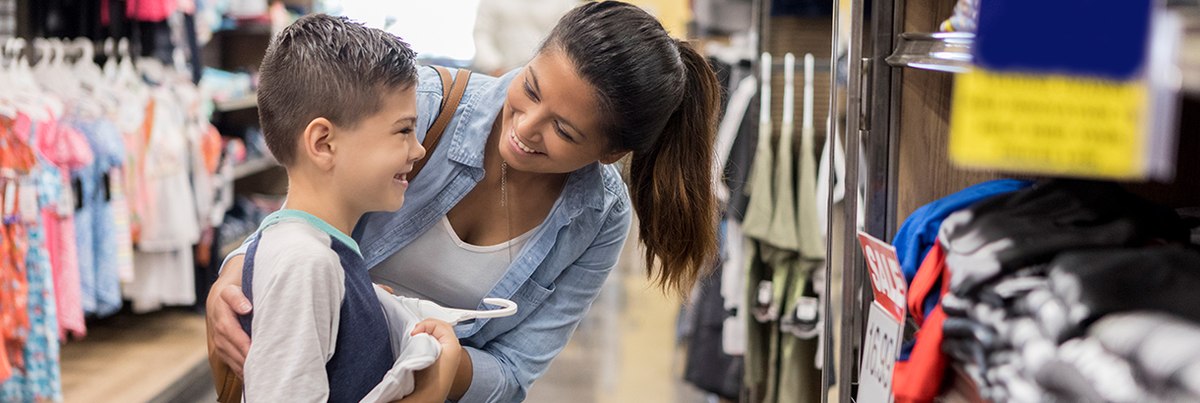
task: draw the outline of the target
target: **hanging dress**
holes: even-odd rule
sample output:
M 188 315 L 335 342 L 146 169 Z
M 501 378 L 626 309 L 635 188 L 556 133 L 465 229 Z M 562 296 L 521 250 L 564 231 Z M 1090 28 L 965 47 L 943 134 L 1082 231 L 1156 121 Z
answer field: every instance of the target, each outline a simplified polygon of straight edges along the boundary
M 41 171 L 54 168 L 39 164 L 34 166 L 30 173 L 22 178 L 20 200 L 21 219 L 27 231 L 28 247 L 25 256 L 25 268 L 27 279 L 27 309 L 29 321 L 29 328 L 22 352 L 23 368 L 17 369 L 0 387 L 0 402 L 29 402 L 62 401 L 59 332 L 54 286 L 53 269 L 50 262 L 39 205 L 58 202 L 53 196 L 55 189 L 45 189 L 36 178 L 43 177 Z M 59 185 L 54 181 L 41 181 L 48 186 L 54 187 Z M 25 130 L 33 131 L 27 121 Z M 26 148 L 30 152 L 29 157 L 34 158 L 33 151 Z

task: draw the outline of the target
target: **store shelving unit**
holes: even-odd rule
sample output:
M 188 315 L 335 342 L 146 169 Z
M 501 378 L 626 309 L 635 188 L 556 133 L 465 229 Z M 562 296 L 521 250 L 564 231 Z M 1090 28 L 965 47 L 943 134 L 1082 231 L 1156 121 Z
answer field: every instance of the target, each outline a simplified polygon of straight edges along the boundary
M 896 67 L 906 67 L 934 71 L 957 73 L 965 72 L 970 67 L 972 62 L 971 47 L 974 42 L 974 33 L 904 33 L 899 36 L 899 40 L 895 50 L 885 61 L 890 65 Z
M 857 223 L 862 216 L 863 230 L 879 239 L 890 240 L 903 221 L 919 207 L 975 183 L 1012 175 L 994 171 L 968 170 L 952 164 L 948 156 L 949 122 L 954 74 L 970 68 L 973 35 L 957 33 L 930 33 L 955 10 L 955 0 L 875 2 L 851 0 L 848 17 L 839 19 L 851 25 L 839 39 L 849 44 L 848 83 L 843 99 L 834 98 L 834 110 L 845 108 L 845 119 L 834 119 L 833 133 L 844 138 L 846 146 L 846 187 L 867 189 L 861 204 L 851 197 L 844 202 L 845 220 L 840 223 L 830 220 L 830 265 L 827 269 L 828 279 L 841 275 L 843 281 L 829 283 L 841 291 L 841 297 L 826 306 L 841 313 L 843 319 L 827 324 L 827 333 L 848 335 L 825 345 L 826 357 L 835 357 L 835 362 L 828 361 L 826 385 L 834 385 L 826 396 L 826 401 L 851 402 L 858 379 L 859 356 L 867 309 L 872 300 L 864 262 L 856 239 Z M 1168 183 L 1124 183 L 1124 187 L 1152 201 L 1175 207 L 1200 205 L 1200 192 L 1195 192 L 1195 184 L 1200 182 L 1200 163 L 1185 157 L 1200 153 L 1200 138 L 1192 136 L 1200 125 L 1200 15 L 1200 11 L 1179 13 L 1183 29 L 1178 60 L 1179 84 L 1183 96 L 1178 151 L 1180 158 L 1174 180 Z M 975 384 L 960 370 L 954 369 L 940 402 L 983 402 Z
M 234 167 L 234 179 L 236 180 L 260 173 L 272 168 L 280 166 L 274 158 L 268 156 L 264 156 L 248 160 Z
M 974 33 L 946 32 L 927 33 L 923 32 L 907 32 L 898 34 L 895 49 L 885 60 L 889 66 L 952 73 L 963 73 L 972 65 L 971 47 L 974 43 Z M 1179 14 L 1183 26 L 1179 57 L 1177 62 L 1182 90 L 1194 94 L 1200 94 L 1200 12 L 1184 12 Z
M 216 103 L 216 111 L 221 112 L 230 112 L 255 108 L 257 107 L 257 93 L 250 93 L 250 94 L 237 98 Z

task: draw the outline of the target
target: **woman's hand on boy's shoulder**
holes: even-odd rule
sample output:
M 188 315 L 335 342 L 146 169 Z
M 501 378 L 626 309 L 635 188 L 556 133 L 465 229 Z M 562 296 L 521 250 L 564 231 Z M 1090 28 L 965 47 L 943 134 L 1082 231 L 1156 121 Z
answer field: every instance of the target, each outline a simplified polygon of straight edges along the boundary
M 220 276 L 211 288 L 210 293 L 206 301 L 206 328 L 210 355 L 214 355 L 240 376 L 250 345 L 250 338 L 241 327 L 238 316 L 249 314 L 252 309 L 251 304 L 242 291 L 240 284 L 243 260 L 241 256 L 235 256 L 227 262 Z

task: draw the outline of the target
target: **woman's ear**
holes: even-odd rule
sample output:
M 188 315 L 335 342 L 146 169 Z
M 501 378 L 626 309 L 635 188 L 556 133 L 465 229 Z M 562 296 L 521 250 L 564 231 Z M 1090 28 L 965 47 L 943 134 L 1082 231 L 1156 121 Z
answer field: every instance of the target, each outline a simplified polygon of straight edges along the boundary
M 301 141 L 300 147 L 301 157 L 305 157 L 317 167 L 323 170 L 327 170 L 332 168 L 334 163 L 335 147 L 334 142 L 336 132 L 332 123 L 327 118 L 319 117 L 311 121 L 306 127 L 300 139 Z
M 631 152 L 627 150 L 622 150 L 618 151 L 614 151 L 604 156 L 599 161 L 604 164 L 611 164 L 616 162 L 620 160 Z

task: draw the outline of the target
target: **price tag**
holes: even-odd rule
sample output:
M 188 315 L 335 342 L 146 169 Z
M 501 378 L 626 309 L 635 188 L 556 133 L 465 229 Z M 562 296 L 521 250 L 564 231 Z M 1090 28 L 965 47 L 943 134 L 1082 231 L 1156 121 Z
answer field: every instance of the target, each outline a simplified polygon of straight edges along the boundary
M 893 402 L 893 397 L 891 391 L 894 367 L 900 351 L 902 326 L 905 315 L 907 284 L 903 276 L 894 247 L 861 231 L 858 235 L 867 265 L 874 296 L 874 301 L 870 304 L 866 332 L 860 366 L 860 382 L 856 401 L 862 402 Z
M 977 68 L 956 77 L 950 121 L 950 157 L 956 164 L 971 167 L 1043 174 L 1120 179 L 1169 178 L 1173 173 L 1173 152 L 1163 144 L 1173 144 L 1174 128 L 1175 115 L 1174 96 L 1162 81 L 1171 80 L 1172 74 L 1160 74 L 1163 65 L 1172 65 L 1177 49 L 1163 46 L 1174 33 L 1151 30 L 1151 16 L 1160 21 L 1149 0 L 1128 0 L 1100 8 L 1086 0 L 1061 0 L 1048 3 L 1038 0 L 1008 0 L 980 3 L 978 31 L 973 52 Z
M 870 307 L 864 342 L 859 375 L 859 387 L 856 402 L 872 402 L 889 403 L 893 402 L 894 397 L 891 391 L 894 368 L 899 354 L 901 329 L 899 323 L 894 321 L 889 313 L 880 304 L 873 302 Z

